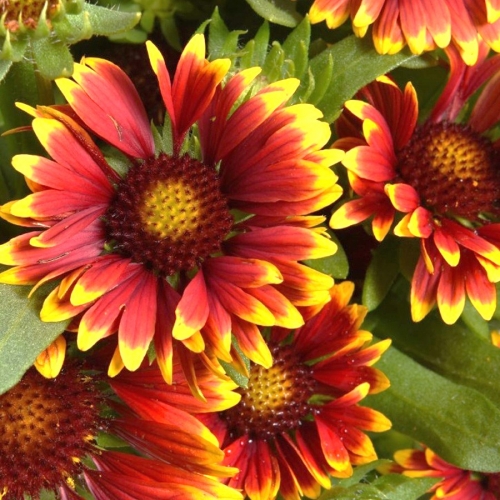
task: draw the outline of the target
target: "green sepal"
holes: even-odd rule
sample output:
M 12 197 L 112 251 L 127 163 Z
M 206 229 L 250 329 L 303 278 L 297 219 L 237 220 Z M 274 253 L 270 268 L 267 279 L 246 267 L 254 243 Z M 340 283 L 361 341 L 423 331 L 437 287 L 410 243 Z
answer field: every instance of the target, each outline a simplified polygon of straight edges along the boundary
M 85 3 L 84 12 L 88 13 L 89 21 L 94 35 L 109 36 L 124 32 L 133 28 L 140 20 L 140 12 L 125 12 L 98 6 L 89 3 Z
M 257 14 L 266 20 L 272 23 L 288 27 L 295 27 L 302 17 L 297 13 L 295 9 L 295 2 L 288 0 L 247 0 L 247 2 Z
M 329 52 L 326 57 L 318 58 L 313 58 L 310 62 L 309 70 L 311 75 L 309 79 L 312 79 L 314 84 L 311 92 L 306 101 L 315 105 L 321 101 L 325 95 L 330 85 L 333 75 L 334 62 L 333 61 L 333 55 Z
M 66 44 L 60 41 L 54 41 L 48 38 L 41 38 L 32 42 L 33 54 L 37 68 L 44 77 L 51 80 L 63 76 L 71 76 L 73 69 L 73 59 L 68 47 Z
M 239 387 L 246 388 L 248 387 L 249 378 L 245 375 L 239 371 L 230 363 L 226 362 L 222 360 L 218 360 L 224 369 L 226 373 Z M 245 366 L 246 371 L 249 372 L 250 370 L 250 361 L 246 355 L 242 351 L 234 335 L 232 339 L 232 344 L 235 350 L 236 350 Z
M 287 58 L 294 62 L 295 67 L 294 76 L 302 81 L 307 71 L 309 62 L 308 52 L 311 35 L 311 26 L 308 18 L 306 17 L 300 23 L 290 34 L 283 43 L 283 48 L 286 60 Z
M 270 35 L 270 30 L 268 22 L 264 22 L 258 30 L 254 38 L 248 41 L 242 52 L 243 54 L 239 61 L 242 68 L 248 68 L 256 66 L 262 67 L 265 62 L 268 50 Z
M 217 8 L 216 8 L 211 18 L 208 28 L 209 35 L 208 38 L 208 55 L 210 59 L 214 59 L 228 57 L 234 57 L 238 52 L 238 41 L 240 34 L 244 34 L 246 31 L 239 30 L 237 31 L 230 31 L 225 24 L 221 17 Z M 204 30 L 206 23 L 205 23 L 196 31 Z
M 4 66 L 6 62 L 7 63 L 18 62 L 22 61 L 27 49 L 28 45 L 28 38 L 25 36 L 18 39 L 14 41 L 11 41 L 9 32 L 8 31 L 4 39 L 0 53 L 0 61 Z M 6 73 L 4 74 L 0 73 L 0 81 L 4 78 Z
M 96 438 L 96 443 L 98 447 L 105 449 L 130 449 L 130 444 L 117 436 L 116 435 L 102 432 L 99 432 Z
M 237 370 L 234 367 L 231 363 L 226 362 L 220 359 L 219 361 L 225 372 L 239 387 L 246 388 L 248 387 L 248 382 L 249 378 L 245 376 Z
M 500 472 L 500 410 L 485 396 L 476 390 L 451 381 L 421 365 L 392 346 L 377 363 L 377 368 L 387 375 L 391 382 L 391 386 L 381 393 L 365 398 L 364 404 L 381 412 L 391 420 L 393 429 L 407 435 L 429 447 L 443 459 L 459 467 L 480 472 Z M 389 337 L 394 331 L 376 327 L 375 333 L 384 330 Z M 391 310 L 390 314 L 394 316 L 396 311 Z M 446 352 L 442 351 L 441 355 L 446 357 Z M 398 327 L 404 329 L 406 324 Z
M 366 272 L 363 289 L 362 298 L 362 303 L 370 310 L 376 309 L 386 296 L 390 289 L 399 272 L 399 261 L 393 257 L 398 254 L 400 239 L 388 237 L 373 251 L 373 256 Z
M 2 320 L 2 328 L 0 332 L 0 395 L 15 385 L 32 365 L 39 354 L 51 344 L 66 328 L 68 321 L 53 323 L 45 323 L 40 320 L 39 314 L 43 301 L 54 285 L 44 285 L 29 299 L 28 295 L 32 288 L 31 286 L 20 286 L 0 284 L 0 316 Z
M 283 49 L 278 42 L 273 42 L 270 50 L 266 58 L 265 63 L 262 68 L 262 75 L 266 77 L 269 82 L 273 82 L 282 79 L 285 58 L 285 54 Z

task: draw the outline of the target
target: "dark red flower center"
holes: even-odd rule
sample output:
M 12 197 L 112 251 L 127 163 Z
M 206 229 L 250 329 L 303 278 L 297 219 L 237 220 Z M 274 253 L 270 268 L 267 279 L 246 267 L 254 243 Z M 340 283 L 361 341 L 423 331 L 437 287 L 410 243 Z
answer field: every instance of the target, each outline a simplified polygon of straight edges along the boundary
M 247 389 L 240 388 L 241 401 L 234 407 L 221 413 L 221 417 L 227 421 L 231 437 L 246 435 L 253 437 L 268 438 L 281 433 L 294 430 L 300 426 L 303 419 L 311 413 L 311 406 L 308 401 L 314 392 L 315 382 L 307 365 L 301 363 L 291 346 L 270 346 L 274 361 L 273 366 L 267 369 L 259 365 L 252 365 Z
M 398 171 L 404 182 L 414 187 L 419 194 L 425 207 L 440 215 L 448 214 L 465 218 L 472 221 L 478 220 L 480 214 L 499 215 L 500 185 L 500 155 L 488 139 L 480 135 L 467 126 L 448 122 L 426 124 L 417 130 L 405 148 L 398 153 Z
M 233 219 L 229 211 L 227 201 L 221 193 L 218 176 L 214 170 L 187 155 L 180 157 L 171 157 L 162 153 L 158 158 L 146 161 L 139 165 L 133 166 L 117 187 L 116 194 L 105 217 L 108 237 L 114 250 L 153 271 L 162 276 L 170 276 L 180 271 L 189 271 L 202 262 L 209 255 L 220 252 L 221 244 L 232 228 Z
M 46 1 L 44 0 L 0 0 L 0 18 L 5 14 L 4 24 L 8 30 L 14 32 L 18 30 L 20 26 L 19 19 L 23 25 L 31 29 L 35 29 L 37 27 L 39 19 Z M 59 2 L 58 0 L 49 0 L 46 16 L 49 18 L 54 15 L 58 8 Z
M 37 499 L 41 489 L 55 491 L 60 484 L 66 483 L 73 487 L 72 478 L 82 470 L 81 460 L 92 448 L 92 442 L 101 424 L 99 413 L 100 396 L 92 381 L 80 374 L 77 368 L 68 365 L 64 367 L 58 377 L 50 380 L 44 378 L 33 369 L 27 372 L 21 381 L 7 392 L 0 396 L 0 497 L 4 500 L 23 500 L 25 494 Z

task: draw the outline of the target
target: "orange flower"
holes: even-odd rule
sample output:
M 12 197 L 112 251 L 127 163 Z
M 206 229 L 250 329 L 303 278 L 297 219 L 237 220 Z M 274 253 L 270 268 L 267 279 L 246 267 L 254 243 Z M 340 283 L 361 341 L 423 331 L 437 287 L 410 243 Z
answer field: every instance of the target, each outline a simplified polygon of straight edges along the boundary
M 199 417 L 216 435 L 225 453 L 224 465 L 239 468 L 239 474 L 228 480 L 228 485 L 243 491 L 251 499 L 274 499 L 278 493 L 286 500 L 296 499 L 303 495 L 314 499 L 319 495 L 321 487 L 330 488 L 330 476 L 349 477 L 353 471 L 352 466 L 371 462 L 377 458 L 371 441 L 364 431 L 380 432 L 390 428 L 390 422 L 379 412 L 358 404 L 367 394 L 380 392 L 389 386 L 389 382 L 383 373 L 372 366 L 389 346 L 390 339 L 368 346 L 372 337 L 369 332 L 358 330 L 366 313 L 365 307 L 348 304 L 354 288 L 352 283 L 344 282 L 331 290 L 331 301 L 307 321 L 304 326 L 292 332 L 286 329 L 272 328 L 269 344 L 275 363 L 269 369 L 253 364 L 247 387 L 238 389 L 242 399 L 237 405 L 218 413 L 205 413 Z
M 480 39 L 485 42 L 494 50 L 500 53 L 500 2 L 496 0 L 442 0 L 435 2 L 428 0 L 315 0 L 309 13 L 312 24 L 326 21 L 329 28 L 333 29 L 338 27 L 350 17 L 354 31 L 357 36 L 364 37 L 371 25 L 373 39 L 376 50 L 382 54 L 395 54 L 407 45 L 413 53 L 418 54 L 438 48 L 445 48 L 452 44 L 459 52 L 465 63 L 471 65 L 476 64 L 480 50 Z
M 114 375 L 123 365 L 130 370 L 138 369 L 152 340 L 166 381 L 171 381 L 173 344 L 176 340 L 194 352 L 202 352 L 206 347 L 228 363 L 232 361 L 231 335 L 235 336 L 243 352 L 255 362 L 269 367 L 272 357 L 256 325 L 296 328 L 304 323 L 297 307 L 326 303 L 333 279 L 304 265 L 300 261 L 332 255 L 337 247 L 318 226 L 325 218 L 306 215 L 330 204 L 342 194 L 330 167 L 344 153 L 330 150 L 320 151 L 331 135 L 328 124 L 319 120 L 321 112 L 309 104 L 285 105 L 300 82 L 291 78 L 262 87 L 234 110 L 235 103 L 245 95 L 261 69 L 252 68 L 228 77 L 229 59 L 206 61 L 204 36 L 196 34 L 184 50 L 172 82 L 163 59 L 154 45 L 148 44 L 149 55 L 170 120 L 161 133 L 152 130 L 136 90 L 124 72 L 107 60 L 88 58 L 75 66 L 72 79 L 62 78 L 55 81 L 71 107 L 21 107 L 34 116 L 33 129 L 52 159 L 25 154 L 13 158 L 13 166 L 26 176 L 32 195 L 6 204 L 1 208 L 4 219 L 35 229 L 0 246 L 0 262 L 14 267 L 0 274 L 1 283 L 38 285 L 54 279 L 63 279 L 45 301 L 41 313 L 42 321 L 58 321 L 78 316 L 78 347 L 86 351 L 100 340 L 118 331 L 118 349 L 109 372 Z M 89 130 L 114 149 L 114 162 L 108 161 L 89 134 Z
M 32 368 L 19 383 L 0 397 L 0 497 L 4 500 L 23 500 L 26 494 L 37 499 L 42 488 L 57 493 L 64 500 L 83 500 L 79 492 L 91 493 L 96 500 L 114 500 L 126 498 L 133 500 L 182 498 L 188 500 L 203 498 L 240 500 L 240 493 L 222 484 L 218 478 L 235 474 L 235 470 L 222 465 L 223 455 L 213 434 L 188 412 L 191 407 L 199 408 L 200 402 L 189 393 L 189 389 L 178 368 L 175 375 L 176 387 L 185 387 L 183 398 L 173 387 L 162 384 L 163 401 L 143 394 L 141 399 L 123 389 L 127 384 L 121 383 L 121 401 L 117 402 L 116 394 L 102 388 L 104 380 L 92 366 L 92 372 L 87 372 L 73 360 L 69 359 L 56 379 L 45 379 Z M 207 384 L 205 370 L 200 369 L 199 383 L 207 395 L 206 408 L 224 409 L 234 403 L 234 395 L 225 381 L 215 386 L 218 395 L 214 396 L 214 383 Z M 162 378 L 157 365 L 143 369 L 145 377 L 154 369 Z M 110 438 L 115 444 L 110 451 L 105 448 Z M 142 369 L 136 372 L 140 377 Z
M 482 44 L 480 58 L 476 65 L 467 67 L 454 49 L 450 49 L 451 72 L 448 83 L 428 120 L 420 126 L 417 125 L 418 103 L 414 87 L 408 82 L 403 92 L 388 78 L 382 77 L 364 89 L 361 94 L 367 101 L 355 100 L 346 102 L 347 113 L 339 120 L 339 140 L 333 145 L 348 150 L 342 164 L 348 169 L 349 182 L 357 197 L 342 206 L 333 214 L 330 224 L 336 230 L 372 218 L 373 235 L 381 242 L 391 228 L 396 214 L 399 220 L 393 231 L 397 236 L 419 238 L 421 242 L 421 255 L 413 275 L 411 297 L 412 316 L 415 322 L 423 319 L 437 302 L 443 321 L 453 324 L 463 311 L 466 294 L 483 318 L 490 320 L 496 306 L 496 292 L 494 283 L 500 280 L 500 213 L 497 201 L 500 197 L 499 143 L 490 140 L 486 133 L 499 119 L 498 91 L 500 83 L 500 55 L 487 59 L 488 48 Z M 463 124 L 458 113 L 475 91 L 486 82 L 467 122 Z
M 496 500 L 500 492 L 500 474 L 484 474 L 458 468 L 446 462 L 428 448 L 421 450 L 409 449 L 397 451 L 394 456 L 396 464 L 390 467 L 390 472 L 401 473 L 410 477 L 441 477 L 442 479 L 429 490 L 434 493 L 430 500 L 448 499 L 459 500 Z

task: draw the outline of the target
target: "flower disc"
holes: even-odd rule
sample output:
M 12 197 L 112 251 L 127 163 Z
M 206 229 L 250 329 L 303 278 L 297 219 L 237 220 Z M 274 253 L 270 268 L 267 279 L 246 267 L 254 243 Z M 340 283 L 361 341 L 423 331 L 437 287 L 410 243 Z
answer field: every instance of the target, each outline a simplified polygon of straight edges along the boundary
M 248 434 L 252 436 L 265 438 L 287 431 L 291 431 L 301 425 L 301 420 L 309 414 L 311 410 L 308 400 L 312 396 L 314 389 L 314 380 L 307 365 L 300 363 L 297 356 L 290 346 L 270 346 L 274 361 L 273 366 L 267 369 L 259 365 L 252 365 L 247 389 L 240 389 L 241 400 L 237 405 L 222 413 L 223 418 L 227 420 L 229 429 L 239 435 Z
M 426 207 L 441 215 L 449 213 L 471 220 L 477 220 L 478 214 L 483 213 L 498 214 L 499 208 L 497 201 L 500 197 L 500 158 L 488 139 L 481 136 L 465 125 L 446 122 L 430 123 L 417 130 L 408 144 L 398 155 L 398 169 L 403 180 L 415 188 Z
M 198 265 L 211 254 L 219 252 L 221 243 L 232 228 L 233 220 L 228 208 L 226 200 L 220 191 L 218 176 L 215 171 L 187 155 L 180 157 L 171 157 L 162 153 L 158 158 L 146 161 L 131 168 L 126 176 L 118 186 L 117 192 L 106 214 L 106 224 L 109 239 L 113 241 L 113 249 L 162 276 L 169 276 L 181 271 L 188 271 Z
M 92 441 L 100 427 L 99 406 L 100 398 L 93 384 L 87 379 L 73 366 L 65 366 L 58 377 L 54 379 L 45 379 L 32 368 L 18 384 L 0 397 L 0 497 L 4 500 L 23 500 L 25 493 L 36 499 L 41 489 L 56 490 L 58 486 L 65 482 L 71 483 L 72 479 L 81 469 L 81 460 L 90 449 Z

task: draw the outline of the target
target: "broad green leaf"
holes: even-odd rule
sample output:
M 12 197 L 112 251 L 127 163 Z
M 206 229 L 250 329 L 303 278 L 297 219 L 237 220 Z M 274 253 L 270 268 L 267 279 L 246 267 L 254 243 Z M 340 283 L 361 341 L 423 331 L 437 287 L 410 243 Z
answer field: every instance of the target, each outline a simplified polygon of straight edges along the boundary
M 428 446 L 445 460 L 462 468 L 483 472 L 500 472 L 500 410 L 485 396 L 474 389 L 455 383 L 424 367 L 392 346 L 375 365 L 388 376 L 391 382 L 391 387 L 381 393 L 368 397 L 363 401 L 366 405 L 380 411 L 390 419 L 395 430 L 405 434 Z M 389 314 L 396 314 L 393 308 Z M 399 325 L 403 330 L 406 325 Z M 444 350 L 441 355 L 447 356 Z
M 318 500 L 417 500 L 431 488 L 438 479 L 434 478 L 410 478 L 400 475 L 391 474 L 386 476 L 381 476 L 371 483 L 367 484 L 362 483 L 345 488 L 337 486 L 323 493 Z
M 420 322 L 415 324 L 411 319 L 409 308 L 405 298 L 409 293 L 409 285 L 401 280 L 374 314 L 377 323 L 372 330 L 374 334 L 380 337 L 390 337 L 397 348 L 423 365 L 455 382 L 475 389 L 485 396 L 500 409 L 500 349 L 492 345 L 488 338 L 476 330 L 468 328 L 461 321 L 452 326 L 444 325 L 436 311 Z
M 338 248 L 337 252 L 332 256 L 316 259 L 309 259 L 304 261 L 305 264 L 314 269 L 323 273 L 331 276 L 336 279 L 344 279 L 347 277 L 349 270 L 349 265 L 347 256 L 341 244 L 335 235 L 330 229 L 328 233 L 332 241 L 333 241 L 337 244 Z
M 353 475 L 348 478 L 335 480 L 337 485 L 346 488 L 353 486 L 359 483 L 366 478 L 368 474 L 372 472 L 377 468 L 383 465 L 391 463 L 391 461 L 387 460 L 376 460 L 365 465 L 356 466 L 353 470 Z
M 469 329 L 474 332 L 478 334 L 484 338 L 489 340 L 490 333 L 490 329 L 487 321 L 483 319 L 477 310 L 473 306 L 469 300 L 466 300 L 463 313 L 460 318 Z
M 295 3 L 291 0 L 247 0 L 247 2 L 257 14 L 258 14 L 264 19 L 270 22 L 284 26 L 293 27 L 297 25 L 301 17 L 295 10 Z
M 335 44 L 312 59 L 311 66 L 321 71 L 322 67 L 327 65 L 328 58 L 333 57 L 334 68 L 331 82 L 323 98 L 317 105 L 324 112 L 326 122 L 332 123 L 340 113 L 345 102 L 354 96 L 358 90 L 378 77 L 389 72 L 400 65 L 417 57 L 406 49 L 394 55 L 381 55 L 376 52 L 371 41 L 366 38 L 358 38 L 352 35 Z M 315 72 L 315 79 L 318 79 Z
M 395 256 L 398 252 L 399 242 L 398 238 L 386 238 L 375 250 L 371 261 L 367 270 L 363 288 L 362 303 L 370 310 L 376 309 L 385 297 L 399 272 L 399 263 Z
M 62 333 L 67 325 L 67 321 L 55 323 L 45 323 L 40 320 L 39 315 L 43 300 L 50 289 L 49 285 L 42 286 L 30 299 L 28 295 L 32 287 L 0 284 L 0 315 L 2 322 L 0 333 L 0 394 L 6 391 L 17 383 L 26 371 L 33 363 L 38 355 Z

